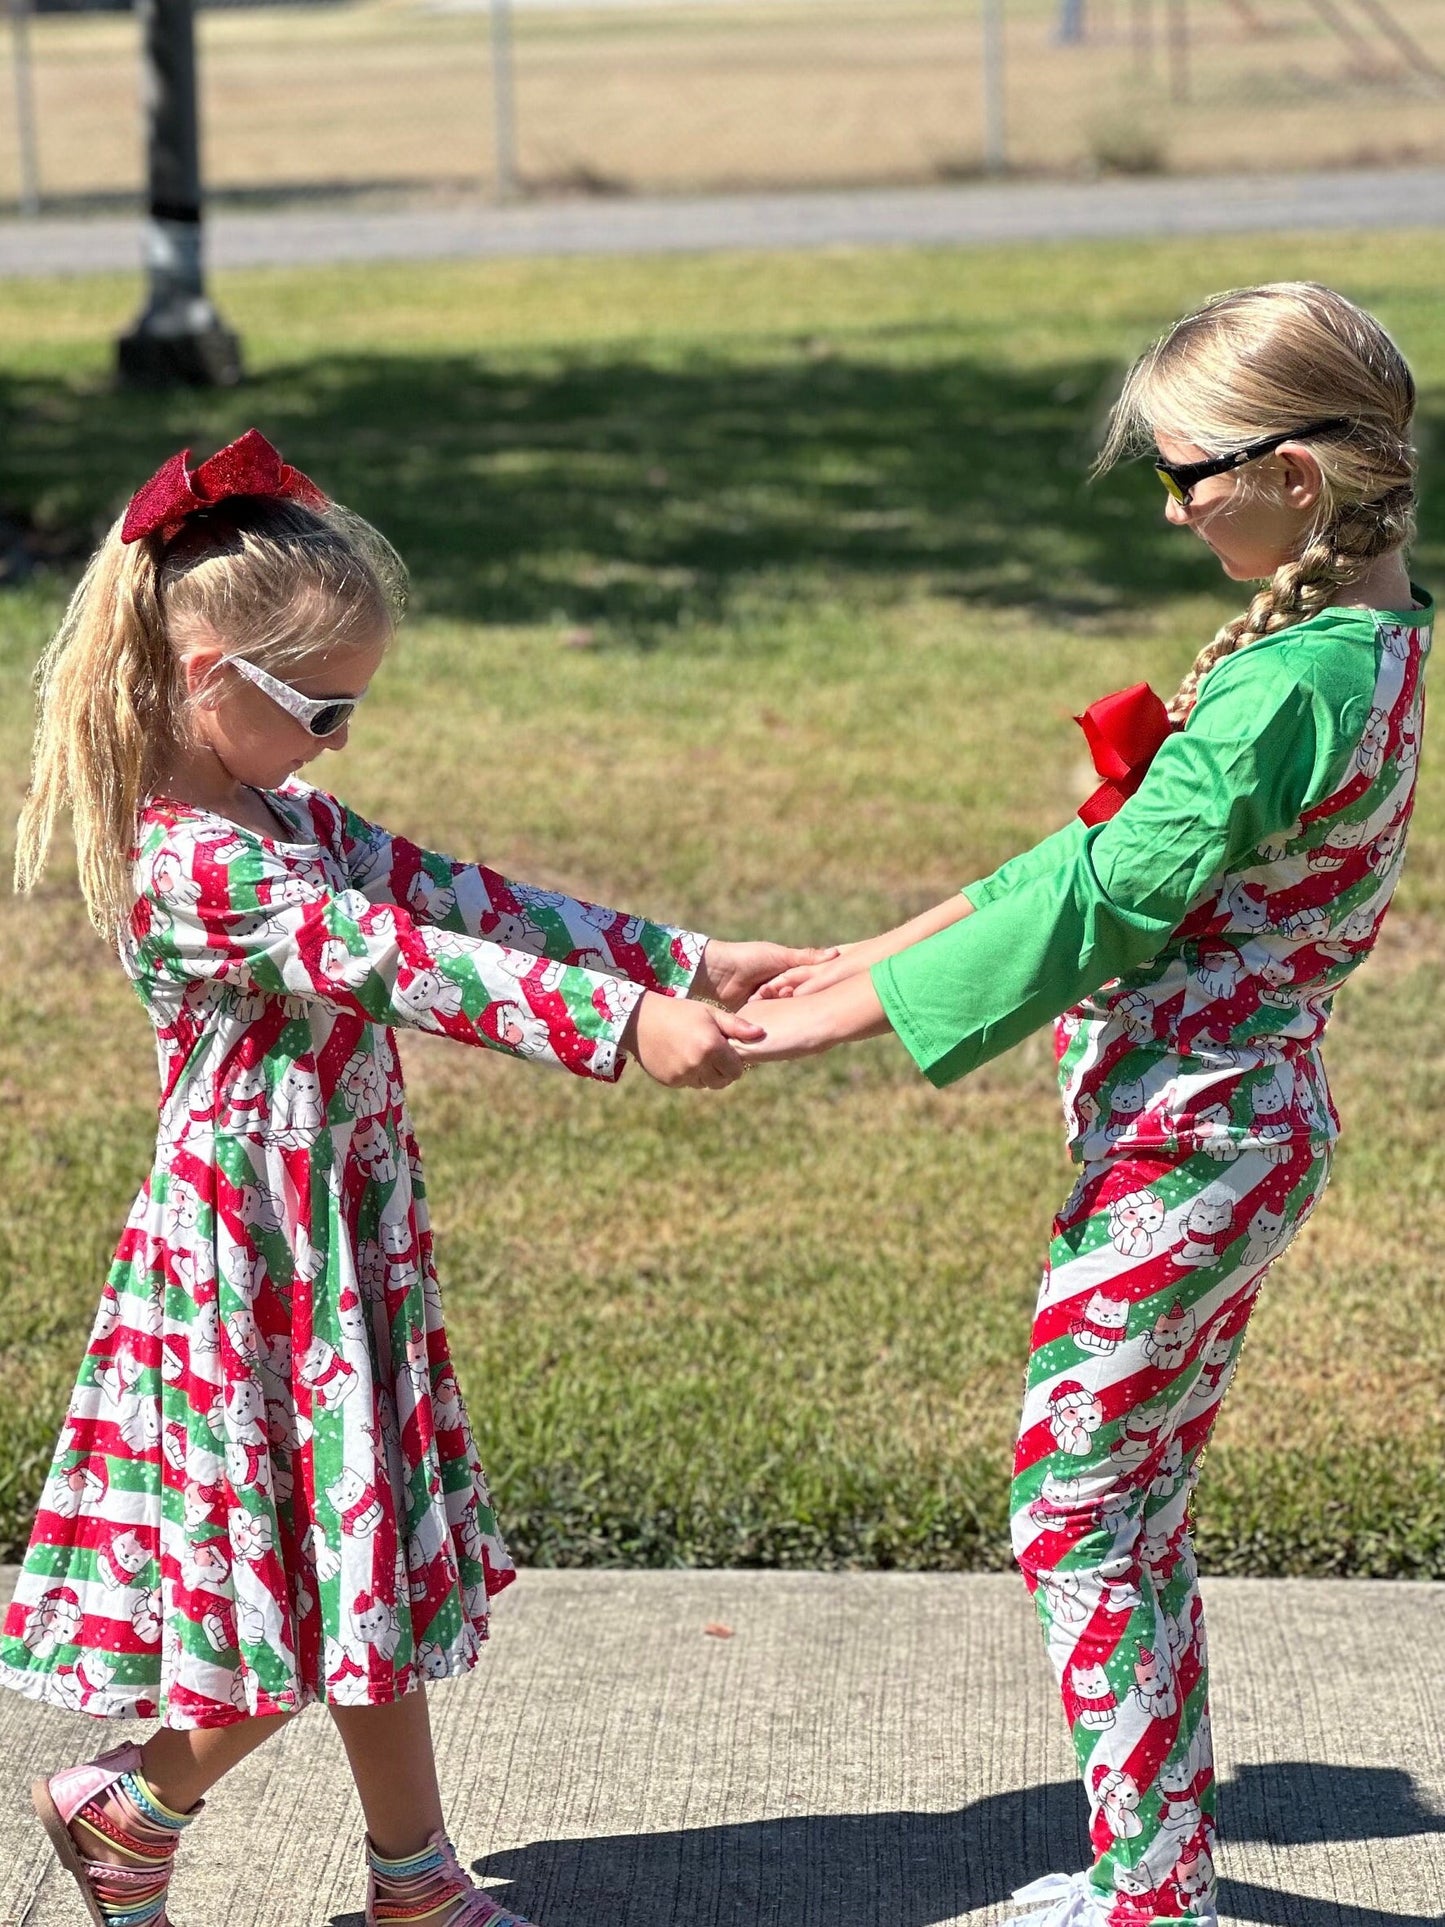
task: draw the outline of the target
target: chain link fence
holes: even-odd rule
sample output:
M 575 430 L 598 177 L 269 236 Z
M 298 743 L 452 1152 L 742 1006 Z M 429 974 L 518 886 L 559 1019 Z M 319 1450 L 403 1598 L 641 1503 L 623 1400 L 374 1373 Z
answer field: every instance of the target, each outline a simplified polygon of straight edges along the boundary
M 521 194 L 641 194 L 958 181 L 1001 168 L 1022 176 L 1254 171 L 1445 162 L 1445 0 L 567 0 L 514 0 L 503 17 L 492 0 L 313 0 L 312 5 L 206 5 L 198 17 L 203 159 L 211 205 L 279 206 L 299 199 L 369 205 L 495 197 L 510 171 Z M 0 0 L 0 208 L 9 213 L 125 210 L 141 205 L 143 160 L 137 24 L 130 12 L 60 0 Z

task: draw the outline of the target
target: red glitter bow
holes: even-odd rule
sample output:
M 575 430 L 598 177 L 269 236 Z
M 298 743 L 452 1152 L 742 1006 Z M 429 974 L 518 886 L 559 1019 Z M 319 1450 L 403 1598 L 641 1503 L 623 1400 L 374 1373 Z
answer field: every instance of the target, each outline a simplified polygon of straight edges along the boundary
M 1083 729 L 1097 773 L 1105 779 L 1076 812 L 1091 827 L 1114 816 L 1140 785 L 1157 750 L 1178 726 L 1170 720 L 1164 703 L 1147 684 L 1139 684 L 1097 700 L 1075 719 Z
M 254 427 L 193 470 L 188 467 L 190 452 L 188 448 L 171 457 L 131 498 L 122 527 L 121 540 L 128 545 L 158 531 L 166 540 L 178 532 L 188 516 L 226 499 L 239 496 L 258 496 L 297 500 L 314 509 L 325 506 L 328 498 L 307 476 L 283 461 L 277 449 Z

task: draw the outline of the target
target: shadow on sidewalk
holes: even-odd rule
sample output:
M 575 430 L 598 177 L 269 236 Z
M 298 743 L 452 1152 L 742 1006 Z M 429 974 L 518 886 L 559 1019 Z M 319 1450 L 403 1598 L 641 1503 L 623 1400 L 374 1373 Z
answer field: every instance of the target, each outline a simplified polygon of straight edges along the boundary
M 1050 1869 L 1070 1870 L 1086 1863 L 1089 1855 L 1081 1790 L 1071 1781 L 989 1796 L 958 1812 L 809 1815 L 679 1831 L 543 1841 L 484 1857 L 473 1864 L 479 1877 L 500 1883 L 494 1897 L 547 1927 L 592 1927 L 599 1921 L 625 1922 L 627 1927 L 716 1927 L 745 1920 L 752 1927 L 805 1927 L 844 1920 L 924 1927 L 1006 1900 L 1014 1888 Z M 1222 1789 L 1230 1840 L 1292 1846 L 1445 1833 L 1445 1817 L 1426 1807 L 1409 1775 L 1401 1770 L 1330 1766 L 1302 1761 L 1247 1767 Z M 1441 1918 L 1335 1903 L 1225 1879 L 1219 1897 L 1225 1914 L 1260 1927 L 1434 1927 Z M 360 1927 L 359 1916 L 339 1916 L 332 1927 Z

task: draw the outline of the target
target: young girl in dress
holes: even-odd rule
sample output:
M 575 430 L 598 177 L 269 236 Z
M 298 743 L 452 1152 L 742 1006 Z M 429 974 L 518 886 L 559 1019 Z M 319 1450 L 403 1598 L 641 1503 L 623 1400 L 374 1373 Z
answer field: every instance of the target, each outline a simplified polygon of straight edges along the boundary
M 448 1355 L 420 1165 L 392 1031 L 401 1024 L 610 1082 L 629 1053 L 663 1084 L 723 1087 L 741 1073 L 736 1043 L 759 1031 L 729 1011 L 800 952 L 719 942 L 518 883 L 391 835 L 297 775 L 325 748 L 341 749 L 399 616 L 400 565 L 380 536 L 328 500 L 253 431 L 192 472 L 179 454 L 141 489 L 96 556 L 42 665 L 33 780 L 20 823 L 16 880 L 28 888 L 42 872 L 58 807 L 72 809 L 82 888 L 94 923 L 113 940 L 156 1029 L 162 1090 L 156 1155 L 112 1264 L 0 1646 L 0 1680 L 32 1697 L 102 1717 L 160 1717 L 152 1737 L 35 1783 L 35 1806 L 96 1927 L 162 1924 L 174 1850 L 212 1784 L 310 1701 L 325 1701 L 343 1740 L 368 1825 L 366 1921 L 472 1927 L 512 1920 L 464 1874 L 444 1831 L 422 1682 L 469 1669 L 487 1632 L 489 1599 L 513 1578 Z
M 1224 294 L 1176 325 L 1130 372 L 1102 461 L 1145 448 L 1168 492 L 1167 520 L 1202 537 L 1231 579 L 1265 579 L 1250 604 L 1203 649 L 1167 711 L 1143 685 L 1092 706 L 1084 721 L 1104 783 L 1071 824 L 934 910 L 823 965 L 786 972 L 752 1009 L 770 1032 L 746 1057 L 791 1057 L 892 1028 L 932 1081 L 944 1085 L 1056 1018 L 1060 1079 L 1077 1183 L 1058 1217 L 1039 1299 L 1013 1485 L 1013 1545 L 1042 1620 L 1088 1796 L 1094 1864 L 1082 1873 L 1045 1875 L 1018 1893 L 1035 1927 L 1130 1927 L 1216 1920 L 1214 1786 L 1202 1613 L 1188 1517 L 1193 1485 L 1263 1277 L 1319 1200 L 1338 1127 L 1319 1050 L 1335 991 L 1371 950 L 1400 872 L 1413 800 L 1433 606 L 1405 572 L 1415 499 L 1412 378 L 1391 340 L 1367 314 L 1325 287 L 1290 283 Z

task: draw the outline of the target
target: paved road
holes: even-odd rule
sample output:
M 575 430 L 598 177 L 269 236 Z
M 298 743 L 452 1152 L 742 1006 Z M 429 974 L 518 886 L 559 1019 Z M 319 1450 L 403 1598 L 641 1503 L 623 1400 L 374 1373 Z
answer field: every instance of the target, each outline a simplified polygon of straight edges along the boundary
M 216 214 L 207 225 L 208 258 L 213 266 L 313 265 L 374 260 L 643 253 L 912 244 L 966 244 L 1277 230 L 1425 227 L 1445 225 L 1445 168 L 1272 176 L 968 186 L 675 199 L 580 200 L 491 209 L 479 207 L 371 212 L 336 210 Z M 0 277 L 127 270 L 140 262 L 140 234 L 134 219 L 0 221 Z
M 1002 1920 L 1011 1888 L 1046 1870 L 1083 1864 L 1082 1811 L 1050 1679 L 1020 1582 L 991 1576 L 535 1572 L 499 1602 L 494 1641 L 473 1676 L 435 1689 L 432 1702 L 453 1833 L 462 1852 L 511 1904 L 550 1927 L 876 1927 L 979 1927 Z M 1215 1715 L 1228 1837 L 1222 1853 L 1224 1919 L 1238 1927 L 1440 1927 L 1445 1907 L 1445 1713 L 1439 1657 L 1445 1642 L 1445 1586 L 1344 1582 L 1206 1581 L 1215 1669 Z M 186 1843 L 173 1897 L 183 1927 L 359 1927 L 360 1819 L 327 1718 L 313 1708 L 230 1777 Z M 79 1911 L 22 1799 L 32 1773 L 96 1749 L 95 1725 L 0 1692 L 0 1920 L 7 1927 L 64 1927 Z

